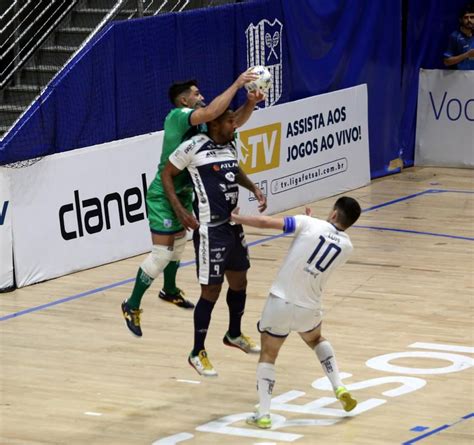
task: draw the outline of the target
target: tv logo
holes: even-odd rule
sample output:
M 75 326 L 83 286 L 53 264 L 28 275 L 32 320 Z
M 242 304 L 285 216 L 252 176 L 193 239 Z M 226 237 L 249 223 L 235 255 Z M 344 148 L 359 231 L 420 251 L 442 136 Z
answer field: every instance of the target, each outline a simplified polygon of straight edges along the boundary
M 240 165 L 244 171 L 248 174 L 264 171 L 279 167 L 280 163 L 281 129 L 281 122 L 272 124 L 248 130 L 239 132 Z

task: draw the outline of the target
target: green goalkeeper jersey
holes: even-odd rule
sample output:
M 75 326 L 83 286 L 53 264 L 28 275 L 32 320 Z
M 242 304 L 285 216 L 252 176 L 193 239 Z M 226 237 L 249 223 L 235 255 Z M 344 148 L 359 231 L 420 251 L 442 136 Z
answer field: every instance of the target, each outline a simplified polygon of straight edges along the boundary
M 165 119 L 164 126 L 164 135 L 162 152 L 157 173 L 149 188 L 148 193 L 157 196 L 161 196 L 165 195 L 161 180 L 161 173 L 165 166 L 171 153 L 175 151 L 179 144 L 201 131 L 205 130 L 205 125 L 201 126 L 192 126 L 190 122 L 190 116 L 194 109 L 188 108 L 175 108 L 170 111 Z M 174 184 L 177 195 L 184 193 L 192 193 L 192 185 L 187 170 L 174 177 Z

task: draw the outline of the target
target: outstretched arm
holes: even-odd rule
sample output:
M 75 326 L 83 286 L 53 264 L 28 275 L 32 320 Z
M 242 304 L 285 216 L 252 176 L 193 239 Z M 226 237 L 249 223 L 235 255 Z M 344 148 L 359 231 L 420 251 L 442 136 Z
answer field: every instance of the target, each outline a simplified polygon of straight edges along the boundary
M 259 91 L 251 91 L 247 93 L 247 101 L 240 107 L 236 110 L 235 115 L 235 119 L 236 127 L 238 128 L 244 125 L 250 117 L 255 108 L 256 104 L 261 101 L 265 99 L 265 94 Z
M 196 109 L 190 116 L 190 123 L 194 126 L 211 121 L 221 115 L 229 106 L 237 91 L 247 83 L 258 78 L 257 74 L 251 73 L 249 69 L 241 74 L 234 82 L 231 86 L 213 100 L 205 107 Z
M 283 231 L 285 226 L 285 221 L 283 217 L 275 217 L 260 215 L 255 216 L 251 215 L 239 215 L 239 208 L 237 208 L 231 213 L 232 220 L 236 223 L 258 228 L 268 228 L 275 229 Z
M 266 197 L 263 193 L 250 179 L 239 166 L 239 171 L 237 177 L 237 183 L 248 190 L 252 192 L 255 196 L 258 202 L 258 209 L 260 213 L 266 210 L 267 206 L 267 201 Z
M 178 197 L 174 185 L 173 178 L 183 171 L 180 170 L 169 161 L 168 161 L 161 174 L 162 184 L 169 201 L 177 217 L 183 226 L 187 229 L 191 229 L 196 230 L 199 226 L 199 224 L 195 217 L 183 206 Z

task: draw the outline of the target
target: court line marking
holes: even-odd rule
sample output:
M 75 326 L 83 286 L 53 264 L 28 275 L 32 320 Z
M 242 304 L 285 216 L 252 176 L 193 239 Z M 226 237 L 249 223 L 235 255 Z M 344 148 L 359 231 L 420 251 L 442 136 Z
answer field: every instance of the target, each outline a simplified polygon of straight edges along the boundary
M 457 193 L 474 194 L 474 191 L 465 190 L 443 189 L 427 189 L 427 190 L 409 195 L 379 204 L 362 210 L 362 213 L 364 213 L 384 207 L 401 202 L 421 196 L 428 194 L 445 193 Z
M 449 193 L 474 194 L 474 191 L 467 190 L 445 189 L 427 189 L 427 190 L 409 195 L 389 201 L 362 210 L 362 213 L 364 213 L 408 200 L 413 199 L 420 196 L 432 194 Z M 470 241 L 474 241 L 474 237 L 469 237 L 454 235 L 440 233 L 426 232 L 407 229 L 402 229 L 361 225 L 354 225 L 353 228 L 359 228 L 373 230 L 388 231 L 421 235 L 433 236 Z
M 383 227 L 371 226 L 357 225 L 353 225 L 354 228 L 366 229 L 383 231 L 387 231 L 405 233 L 423 235 L 441 237 L 464 240 L 469 241 L 474 241 L 474 237 L 469 237 L 454 235 L 444 234 L 440 233 L 426 232 L 419 231 L 407 229 L 402 229 Z
M 72 296 L 66 297 L 47 303 L 2 316 L 0 316 L 0 322 L 19 317 L 30 313 L 35 312 L 64 303 L 72 301 L 124 285 L 134 282 L 136 278 L 131 278 L 80 293 Z M 427 194 L 438 193 L 462 193 L 473 194 L 474 191 L 442 189 L 428 189 L 424 191 L 412 194 L 361 210 L 364 213 L 411 199 Z M 440 234 L 436 234 L 427 232 L 405 231 L 401 229 L 394 229 L 379 227 L 365 226 L 360 226 L 360 228 L 368 228 L 375 230 L 398 231 L 402 232 L 454 238 L 472 240 L 472 238 L 462 237 L 457 237 L 456 235 Z M 276 239 L 288 236 L 286 233 L 282 233 L 270 236 L 248 243 L 248 247 L 264 243 Z M 190 261 L 184 262 L 179 267 L 186 267 L 195 263 L 195 259 Z M 356 224 L 353 228 L 359 228 Z
M 128 284 L 135 281 L 135 278 L 130 278 L 125 280 L 90 290 L 77 294 L 59 299 L 51 302 L 36 306 L 13 313 L 5 315 L 0 317 L 0 322 L 38 311 L 64 303 L 72 301 L 98 293 Z M 263 243 L 286 236 L 288 234 L 282 233 L 248 243 L 249 246 L 257 245 Z M 186 267 L 190 265 L 195 264 L 195 260 L 190 260 L 180 264 L 180 267 Z
M 428 432 L 402 443 L 402 445 L 411 445 L 424 439 L 432 435 L 436 434 L 453 426 L 459 423 L 474 417 L 474 412 L 466 415 L 462 417 L 457 421 L 452 423 L 453 424 L 446 424 L 439 427 L 429 432 Z

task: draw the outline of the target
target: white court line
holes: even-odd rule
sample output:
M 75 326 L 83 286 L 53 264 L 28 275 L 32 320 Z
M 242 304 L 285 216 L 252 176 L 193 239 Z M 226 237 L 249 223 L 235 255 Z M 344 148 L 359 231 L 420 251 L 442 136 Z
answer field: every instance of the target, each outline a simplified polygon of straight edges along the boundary
M 102 416 L 102 413 L 94 412 L 84 412 L 85 415 L 94 416 Z
M 177 379 L 178 382 L 180 382 L 194 384 L 199 384 L 202 382 L 198 381 L 192 380 L 181 379 Z

